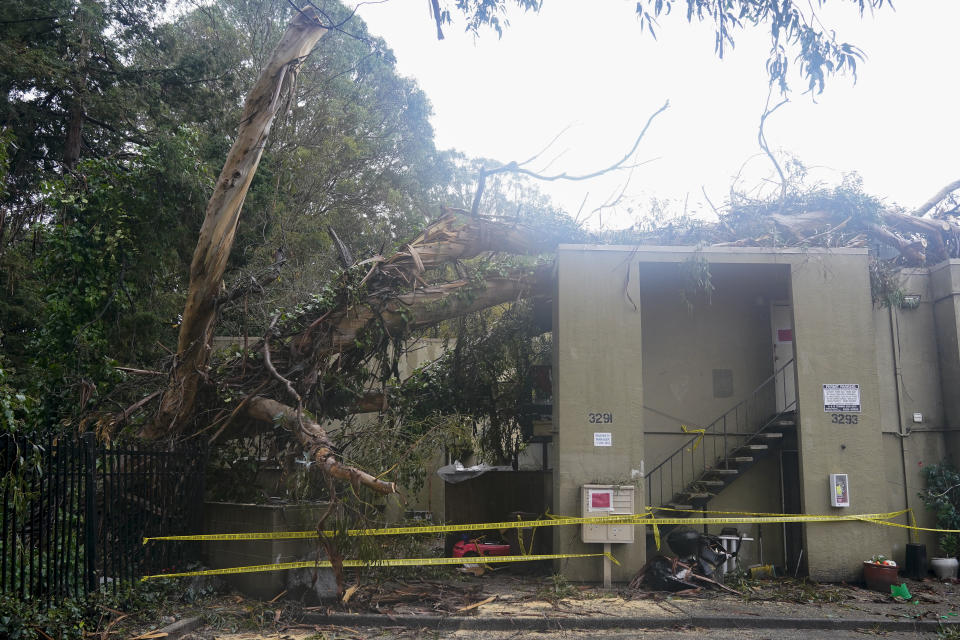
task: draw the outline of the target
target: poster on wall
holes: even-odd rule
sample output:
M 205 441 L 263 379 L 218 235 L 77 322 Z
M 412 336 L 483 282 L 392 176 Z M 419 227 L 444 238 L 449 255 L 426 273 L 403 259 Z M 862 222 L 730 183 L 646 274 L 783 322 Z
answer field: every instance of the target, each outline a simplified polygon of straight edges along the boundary
M 608 432 L 594 432 L 593 436 L 594 446 L 597 447 L 612 447 L 612 433 Z
M 859 384 L 823 384 L 823 391 L 824 411 L 837 413 L 848 412 L 860 413 L 861 409 L 861 403 L 860 388 Z

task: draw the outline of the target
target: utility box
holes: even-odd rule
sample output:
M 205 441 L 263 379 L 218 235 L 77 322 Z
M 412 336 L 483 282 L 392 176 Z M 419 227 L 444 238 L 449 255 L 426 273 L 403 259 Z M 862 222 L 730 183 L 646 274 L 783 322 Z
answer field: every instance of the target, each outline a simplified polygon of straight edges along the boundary
M 850 495 L 848 474 L 830 474 L 831 496 L 831 506 L 836 507 L 850 507 Z
M 634 515 L 635 511 L 634 493 L 635 487 L 631 485 L 582 485 L 581 490 L 581 515 L 585 518 L 596 518 L 620 515 Z M 586 523 L 582 525 L 581 534 L 583 543 L 634 543 L 634 523 L 594 525 Z

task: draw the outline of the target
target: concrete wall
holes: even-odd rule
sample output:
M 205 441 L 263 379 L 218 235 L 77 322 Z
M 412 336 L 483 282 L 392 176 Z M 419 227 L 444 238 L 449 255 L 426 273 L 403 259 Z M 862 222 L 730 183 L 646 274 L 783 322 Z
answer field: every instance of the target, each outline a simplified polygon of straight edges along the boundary
M 706 426 L 746 398 L 774 372 L 769 304 L 772 300 L 783 300 L 789 296 L 787 271 L 774 266 L 717 264 L 711 268 L 714 289 L 709 303 L 701 298 L 689 309 L 680 295 L 683 285 L 679 264 L 642 263 L 638 265 L 642 301 L 644 414 L 646 469 L 651 469 L 690 438 L 680 430 L 680 423 L 690 427 Z M 732 394 L 726 397 L 714 396 L 713 370 L 724 370 L 732 373 Z
M 681 263 L 697 251 L 687 247 L 601 247 L 570 245 L 558 250 L 558 292 L 555 313 L 555 423 L 558 434 L 554 508 L 560 513 L 576 513 L 579 484 L 622 481 L 644 457 L 649 464 L 650 453 L 632 431 L 649 429 L 650 417 L 638 408 L 656 402 L 671 406 L 683 418 L 709 420 L 715 408 L 712 397 L 703 398 L 701 372 L 719 361 L 729 362 L 747 378 L 773 368 L 761 363 L 769 343 L 769 323 L 749 303 L 759 284 L 741 280 L 728 301 L 718 289 L 717 305 L 698 320 L 669 310 L 677 305 L 658 295 L 655 288 L 634 287 L 631 269 L 642 263 Z M 798 400 L 802 506 L 806 514 L 887 512 L 899 506 L 890 504 L 897 487 L 889 480 L 903 463 L 884 442 L 882 432 L 892 426 L 888 400 L 881 411 L 877 327 L 870 291 L 866 250 L 737 249 L 709 248 L 699 252 L 717 274 L 727 265 L 780 266 L 789 269 L 789 300 L 793 305 Z M 875 553 L 892 553 L 895 541 L 880 527 L 860 523 L 810 524 L 805 526 L 804 549 L 812 578 L 828 580 L 858 580 L 862 561 Z M 774 462 L 756 467 L 757 490 L 745 480 L 710 506 L 725 505 L 745 510 L 773 503 Z M 835 424 L 823 409 L 823 383 L 859 383 L 862 405 L 857 424 Z M 634 430 L 611 424 L 615 447 L 608 450 L 592 446 L 592 433 L 599 430 L 585 420 L 592 409 L 630 416 Z M 829 473 L 846 473 L 850 475 L 852 506 L 849 510 L 830 507 Z M 558 532 L 555 546 L 559 552 L 584 550 L 582 545 Z M 597 579 L 599 568 L 572 564 L 571 577 Z M 724 341 L 737 341 L 738 331 L 745 337 L 737 354 L 723 354 Z M 917 402 L 930 406 L 931 420 L 938 414 L 933 394 L 917 394 Z M 918 337 L 915 368 L 920 368 L 929 347 Z M 907 331 L 923 332 L 924 319 L 906 319 Z M 918 448 L 928 453 L 936 443 L 926 442 Z M 625 549 L 620 554 L 641 555 Z M 765 337 L 750 339 L 752 332 Z
M 890 463 L 883 456 L 874 322 L 866 251 L 795 256 L 791 261 L 791 273 L 799 414 L 799 440 L 803 512 L 808 515 L 887 512 L 886 465 Z M 805 554 L 809 560 L 809 571 L 812 578 L 825 581 L 858 580 L 862 571 L 862 561 L 875 553 L 891 554 L 885 531 L 876 525 L 837 523 L 808 523 L 805 528 Z M 825 411 L 822 385 L 829 383 L 855 383 L 860 385 L 862 408 L 856 425 L 832 423 L 832 414 Z M 851 506 L 847 509 L 830 507 L 830 473 L 849 474 Z
M 204 506 L 204 532 L 210 534 L 291 531 L 313 530 L 327 508 L 327 504 L 267 505 L 207 502 Z M 316 559 L 316 540 L 263 540 L 259 541 L 210 541 L 204 543 L 204 554 L 211 569 L 310 560 Z M 336 593 L 335 581 L 330 570 L 320 570 L 317 582 L 313 584 L 313 569 L 228 575 L 222 576 L 232 587 L 243 594 L 267 601 L 286 589 L 292 597 L 299 597 L 306 591 L 319 598 L 335 597 Z
M 629 249 L 597 252 L 587 249 L 561 249 L 557 252 L 558 292 L 554 309 L 553 421 L 555 430 L 554 513 L 580 514 L 580 486 L 586 484 L 631 484 L 637 481 L 643 455 L 643 372 L 642 367 L 641 298 Z M 637 530 L 638 544 L 613 545 L 613 552 L 623 566 L 614 568 L 614 581 L 629 580 L 646 559 L 642 531 Z M 556 553 L 598 553 L 603 546 L 581 544 L 577 527 L 557 527 L 554 533 L 554 548 Z M 557 569 L 573 580 L 600 580 L 603 562 L 599 559 L 576 559 L 561 562 Z M 594 447 L 595 432 L 612 433 L 612 447 Z M 590 422 L 590 413 L 611 413 L 613 422 L 596 424 Z M 642 502 L 642 491 L 637 490 L 637 503 Z
M 946 426 L 945 439 L 948 454 L 955 463 L 960 461 L 960 395 L 956 391 L 960 386 L 960 260 L 950 260 L 931 268 L 931 296 L 934 306 L 934 315 L 937 339 L 945 422 Z
M 781 485 L 779 456 L 772 455 L 760 461 L 725 489 L 709 503 L 709 509 L 717 511 L 741 511 L 746 510 L 764 513 L 781 513 Z M 744 543 L 738 558 L 741 567 L 745 568 L 755 564 L 773 564 L 777 566 L 784 566 L 783 524 L 741 524 L 736 526 L 739 532 L 754 540 Z M 712 525 L 708 527 L 709 533 L 718 534 L 724 527 L 733 525 Z
M 891 511 L 911 507 L 921 527 L 936 527 L 936 516 L 925 509 L 917 494 L 925 487 L 921 471 L 923 465 L 939 462 L 945 455 L 944 431 L 946 427 L 939 360 L 937 335 L 930 272 L 925 269 L 906 269 L 901 274 L 900 284 L 905 294 L 921 296 L 917 308 L 874 307 L 874 316 L 883 444 L 888 506 Z M 927 545 L 928 555 L 933 556 L 937 547 L 935 534 L 924 532 L 911 533 L 905 529 L 888 528 L 887 536 L 895 561 L 904 562 L 906 542 L 921 542 Z M 914 413 L 921 413 L 921 422 L 914 422 Z M 953 309 L 949 303 L 944 309 Z

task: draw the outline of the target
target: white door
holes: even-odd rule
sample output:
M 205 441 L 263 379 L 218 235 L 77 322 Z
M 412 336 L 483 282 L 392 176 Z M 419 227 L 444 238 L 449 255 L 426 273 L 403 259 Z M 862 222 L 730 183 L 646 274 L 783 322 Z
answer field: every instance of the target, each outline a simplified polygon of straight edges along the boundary
M 796 409 L 795 369 L 794 365 L 783 367 L 794 358 L 792 313 L 792 308 L 790 304 L 785 302 L 772 302 L 771 307 L 771 315 L 774 363 L 776 394 L 776 408 L 778 413 L 783 411 Z

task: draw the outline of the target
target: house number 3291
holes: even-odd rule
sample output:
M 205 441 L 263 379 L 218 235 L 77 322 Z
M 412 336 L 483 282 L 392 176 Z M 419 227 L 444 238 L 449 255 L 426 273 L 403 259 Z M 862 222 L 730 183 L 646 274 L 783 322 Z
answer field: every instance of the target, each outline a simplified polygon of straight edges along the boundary
M 608 412 L 599 412 L 597 413 L 588 413 L 588 422 L 592 424 L 605 424 L 613 422 L 613 418 L 612 413 Z

